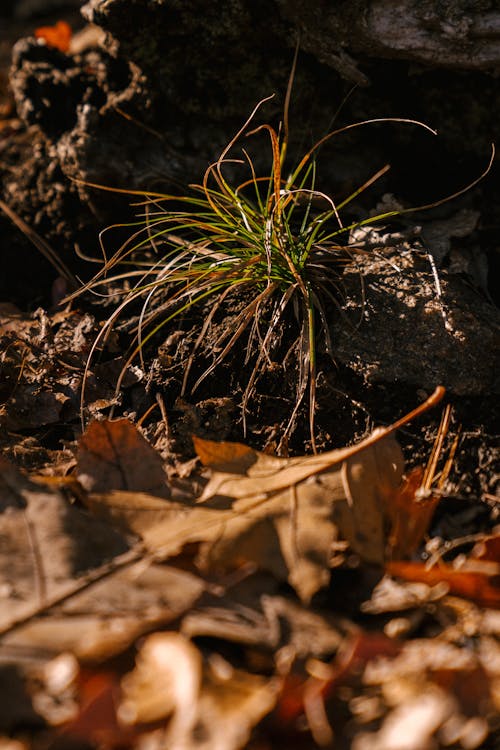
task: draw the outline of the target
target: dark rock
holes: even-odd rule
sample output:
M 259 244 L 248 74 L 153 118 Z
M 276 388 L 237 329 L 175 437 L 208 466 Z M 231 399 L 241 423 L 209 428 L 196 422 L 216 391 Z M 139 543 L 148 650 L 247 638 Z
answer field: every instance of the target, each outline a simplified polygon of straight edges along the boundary
M 421 251 L 407 251 L 402 254 L 393 253 L 382 256 L 361 255 L 357 260 L 356 267 L 350 267 L 344 275 L 342 315 L 334 329 L 335 356 L 370 384 L 385 383 L 431 391 L 438 385 L 443 385 L 455 396 L 484 396 L 500 392 L 500 311 L 459 276 L 439 272 L 440 297 L 428 259 Z

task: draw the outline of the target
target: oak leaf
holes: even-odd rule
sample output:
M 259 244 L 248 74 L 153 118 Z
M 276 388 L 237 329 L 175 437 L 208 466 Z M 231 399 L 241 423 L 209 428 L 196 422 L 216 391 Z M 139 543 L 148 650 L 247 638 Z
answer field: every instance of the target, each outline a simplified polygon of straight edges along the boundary
M 306 602 L 329 581 L 333 545 L 340 539 L 346 539 L 354 552 L 367 562 L 381 565 L 384 560 L 387 532 L 385 494 L 399 485 L 403 470 L 402 453 L 393 437 L 384 437 L 358 451 L 352 448 L 331 451 L 321 455 L 284 459 L 267 455 L 238 444 L 218 443 L 196 439 L 195 445 L 203 461 L 216 466 L 196 507 L 173 501 L 161 502 L 142 493 L 118 492 L 88 496 L 91 507 L 128 523 L 130 529 L 141 535 L 150 551 L 164 559 L 179 553 L 187 543 L 200 543 L 200 561 L 209 568 L 227 568 L 247 559 L 289 582 Z
M 357 445 L 316 455 L 282 458 L 259 452 L 241 444 L 215 442 L 194 438 L 195 448 L 201 460 L 212 472 L 195 508 L 190 503 L 167 501 L 157 513 L 147 508 L 148 496 L 125 492 L 90 497 L 89 501 L 94 507 L 110 511 L 114 517 L 132 520 L 131 530 L 141 535 L 147 547 L 157 558 L 165 559 L 179 553 L 187 543 L 200 544 L 199 562 L 210 569 L 233 567 L 244 561 L 251 561 L 291 584 L 304 602 L 308 602 L 317 591 L 328 583 L 335 546 L 339 540 L 347 541 L 352 549 L 364 562 L 382 566 L 386 558 L 387 541 L 393 517 L 390 510 L 403 476 L 404 464 L 401 450 L 393 436 L 395 430 L 438 402 L 445 392 L 440 386 L 427 401 L 389 427 L 376 430 Z

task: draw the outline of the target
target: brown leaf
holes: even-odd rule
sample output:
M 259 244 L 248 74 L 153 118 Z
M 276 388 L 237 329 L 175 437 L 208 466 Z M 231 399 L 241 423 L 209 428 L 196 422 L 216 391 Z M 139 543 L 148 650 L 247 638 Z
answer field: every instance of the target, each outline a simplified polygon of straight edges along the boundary
M 112 490 L 138 491 L 161 497 L 168 497 L 169 493 L 161 457 L 149 444 L 134 425 L 127 418 L 114 421 L 106 420 L 92 422 L 79 442 L 77 472 L 80 480 L 87 491 L 104 492 Z
M 483 563 L 483 568 L 478 567 L 479 561 L 475 565 L 473 570 L 463 567 L 459 569 L 455 569 L 448 565 L 443 564 L 427 569 L 424 563 L 399 561 L 394 561 L 387 564 L 387 570 L 390 574 L 408 581 L 422 581 L 432 586 L 441 582 L 448 584 L 450 593 L 470 599 L 483 606 L 495 608 L 500 608 L 500 564 Z
M 202 542 L 201 559 L 206 565 L 221 567 L 232 566 L 242 560 L 252 560 L 281 579 L 288 579 L 305 602 L 318 590 L 329 582 L 332 545 L 341 535 L 363 559 L 378 564 L 383 563 L 386 537 L 383 498 L 379 488 L 398 484 L 402 471 L 401 451 L 395 440 L 389 437 L 357 453 L 351 448 L 315 456 L 283 459 L 243 448 L 239 445 L 223 444 L 220 464 L 231 467 L 233 471 L 214 471 L 200 499 L 205 505 L 191 508 L 179 503 L 166 503 L 163 509 L 146 517 L 143 512 L 141 533 L 148 547 L 158 555 L 167 557 L 178 553 L 186 543 Z M 216 444 L 198 440 L 196 444 L 211 462 L 217 462 Z M 149 501 L 142 495 L 136 498 L 129 496 L 129 508 L 121 517 Z M 90 501 L 113 505 L 112 496 L 91 497 Z
M 32 620 L 1 639 L 2 646 L 20 653 L 42 649 L 47 656 L 55 655 L 64 651 L 74 654 L 80 661 L 101 661 L 123 652 L 140 636 L 154 627 L 165 626 L 186 612 L 197 600 L 205 588 L 203 581 L 190 573 L 163 565 L 151 564 L 145 568 L 144 561 L 140 560 L 135 564 L 113 573 L 78 592 L 76 586 L 74 595 L 58 607 L 57 613 L 45 612 L 45 616 Z
M 240 443 L 217 442 L 201 439 L 193 435 L 193 442 L 197 455 L 203 464 L 217 471 L 237 473 L 244 473 L 257 461 L 257 452 L 248 446 Z
M 204 506 L 192 508 L 181 502 L 169 502 L 158 512 L 166 517 L 162 521 L 152 512 L 140 532 L 146 544 L 155 555 L 164 559 L 176 554 L 188 543 L 201 543 L 200 561 L 207 566 L 223 568 L 233 567 L 243 561 L 253 561 L 262 569 L 270 571 L 280 579 L 287 579 L 305 603 L 329 581 L 333 546 L 339 538 L 347 540 L 353 550 L 367 563 L 382 565 L 385 558 L 388 520 L 386 506 L 395 488 L 399 486 L 403 471 L 402 453 L 392 434 L 395 429 L 433 404 L 442 397 L 444 390 L 439 387 L 426 403 L 389 427 L 376 431 L 357 445 L 317 455 L 292 458 L 279 458 L 255 451 L 239 444 L 216 443 L 195 438 L 195 444 L 203 460 L 214 469 L 199 500 Z M 112 496 L 91 497 L 90 501 L 112 506 Z M 134 496 L 128 496 L 128 509 L 122 517 L 134 510 Z M 138 506 L 148 501 L 142 493 Z
M 204 588 L 203 581 L 190 573 L 151 563 L 145 567 L 140 548 L 128 551 L 128 542 L 116 529 L 67 502 L 63 494 L 52 487 L 35 483 L 0 457 L 0 588 L 2 592 L 2 605 L 0 609 L 0 645 L 17 653 L 42 649 L 47 656 L 67 650 L 84 659 L 100 659 L 123 651 L 134 639 L 153 626 L 167 623 L 180 616 L 197 600 Z M 51 613 L 52 602 L 58 605 L 57 613 Z M 151 498 L 155 503 L 165 503 L 158 498 Z
M 114 529 L 68 503 L 63 494 L 32 482 L 18 470 L 3 461 L 0 465 L 0 508 L 10 505 L 9 511 L 0 514 L 0 586 L 5 592 L 0 610 L 0 627 L 4 627 L 11 621 L 56 594 L 59 588 L 85 571 L 98 566 L 115 555 L 122 553 L 129 547 L 125 538 Z
M 207 636 L 218 638 L 235 643 L 257 646 L 261 650 L 268 649 L 271 653 L 286 646 L 296 659 L 305 659 L 310 656 L 321 658 L 331 656 L 338 648 L 344 637 L 345 623 L 336 623 L 333 618 L 317 613 L 295 601 L 281 596 L 262 594 L 255 602 L 243 595 L 250 586 L 242 584 L 236 592 L 233 588 L 226 598 L 205 595 L 200 603 L 182 619 L 182 633 L 191 637 Z
M 166 523 L 186 513 L 189 506 L 180 505 L 174 502 L 170 502 L 157 496 L 147 494 L 139 492 L 113 491 L 105 493 L 91 493 L 83 498 L 83 502 L 94 514 L 115 524 L 133 533 L 144 537 L 148 532 L 150 528 L 162 523 Z
M 394 559 L 409 557 L 417 550 L 428 529 L 435 510 L 440 500 L 439 496 L 430 493 L 419 497 L 418 491 L 422 485 L 424 471 L 423 467 L 417 467 L 410 472 L 401 486 L 395 489 L 388 499 L 386 505 L 387 511 L 392 523 L 392 527 L 389 539 L 389 555 Z
M 6 430 L 13 431 L 31 429 L 45 425 L 55 424 L 60 421 L 63 410 L 70 400 L 68 396 L 61 392 L 45 390 L 35 385 L 24 385 L 16 389 L 15 395 L 10 398 L 7 403 L 0 407 L 0 427 Z

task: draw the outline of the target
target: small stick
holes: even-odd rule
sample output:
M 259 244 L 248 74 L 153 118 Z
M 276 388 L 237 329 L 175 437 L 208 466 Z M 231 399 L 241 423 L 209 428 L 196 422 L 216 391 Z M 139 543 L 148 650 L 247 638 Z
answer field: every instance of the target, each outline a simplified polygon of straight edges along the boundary
M 74 581 L 64 587 L 62 591 L 51 598 L 47 597 L 44 604 L 32 607 L 24 614 L 14 618 L 5 625 L 0 627 L 0 639 L 42 615 L 46 614 L 49 610 L 65 602 L 69 599 L 85 590 L 94 584 L 106 578 L 118 570 L 125 568 L 143 559 L 144 553 L 144 546 L 140 543 L 131 549 Z

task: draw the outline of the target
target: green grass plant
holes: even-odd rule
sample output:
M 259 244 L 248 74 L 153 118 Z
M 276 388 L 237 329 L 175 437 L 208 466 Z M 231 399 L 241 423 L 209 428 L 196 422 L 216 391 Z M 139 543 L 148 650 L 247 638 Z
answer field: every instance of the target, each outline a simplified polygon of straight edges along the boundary
M 129 226 L 131 236 L 110 259 L 105 256 L 101 270 L 84 288 L 100 295 L 121 285 L 121 301 L 103 326 L 92 350 L 86 370 L 99 347 L 127 309 L 139 304 L 140 312 L 126 365 L 117 385 L 119 390 L 126 367 L 138 357 L 142 360 L 145 346 L 163 327 L 210 299 L 211 307 L 202 325 L 185 370 L 182 392 L 193 390 L 222 363 L 245 333 L 246 365 L 252 362 L 242 398 L 243 422 L 258 379 L 272 360 L 273 346 L 285 316 L 292 314 L 299 332 L 289 351 L 299 355 L 293 405 L 281 440 L 285 440 L 293 430 L 300 405 L 307 399 L 312 450 L 316 451 L 314 420 L 316 400 L 316 356 L 319 336 L 323 338 L 323 348 L 333 356 L 326 310 L 337 301 L 340 270 L 352 257 L 352 251 L 342 239 L 352 228 L 384 221 L 404 212 L 393 210 L 346 225 L 342 221 L 342 210 L 388 170 L 387 164 L 351 194 L 338 201 L 315 188 L 319 149 L 328 139 L 355 128 L 381 122 L 412 124 L 436 133 L 426 125 L 409 119 L 387 118 L 358 122 L 329 133 L 308 150 L 296 165 L 285 174 L 288 139 L 288 111 L 292 73 L 285 102 L 283 123 L 277 130 L 267 123 L 249 130 L 261 106 L 272 97 L 262 100 L 213 164 L 208 167 L 200 184 L 191 186 L 186 195 L 169 195 L 146 191 L 116 190 L 140 197 L 141 216 Z M 191 383 L 192 365 L 216 316 L 236 291 L 245 302 L 225 331 L 210 365 Z M 267 132 L 271 152 L 269 173 L 259 176 L 247 149 L 243 147 L 237 157 L 232 154 L 244 136 Z M 247 179 L 235 185 L 225 174 L 237 171 L 243 165 L 247 170 Z

